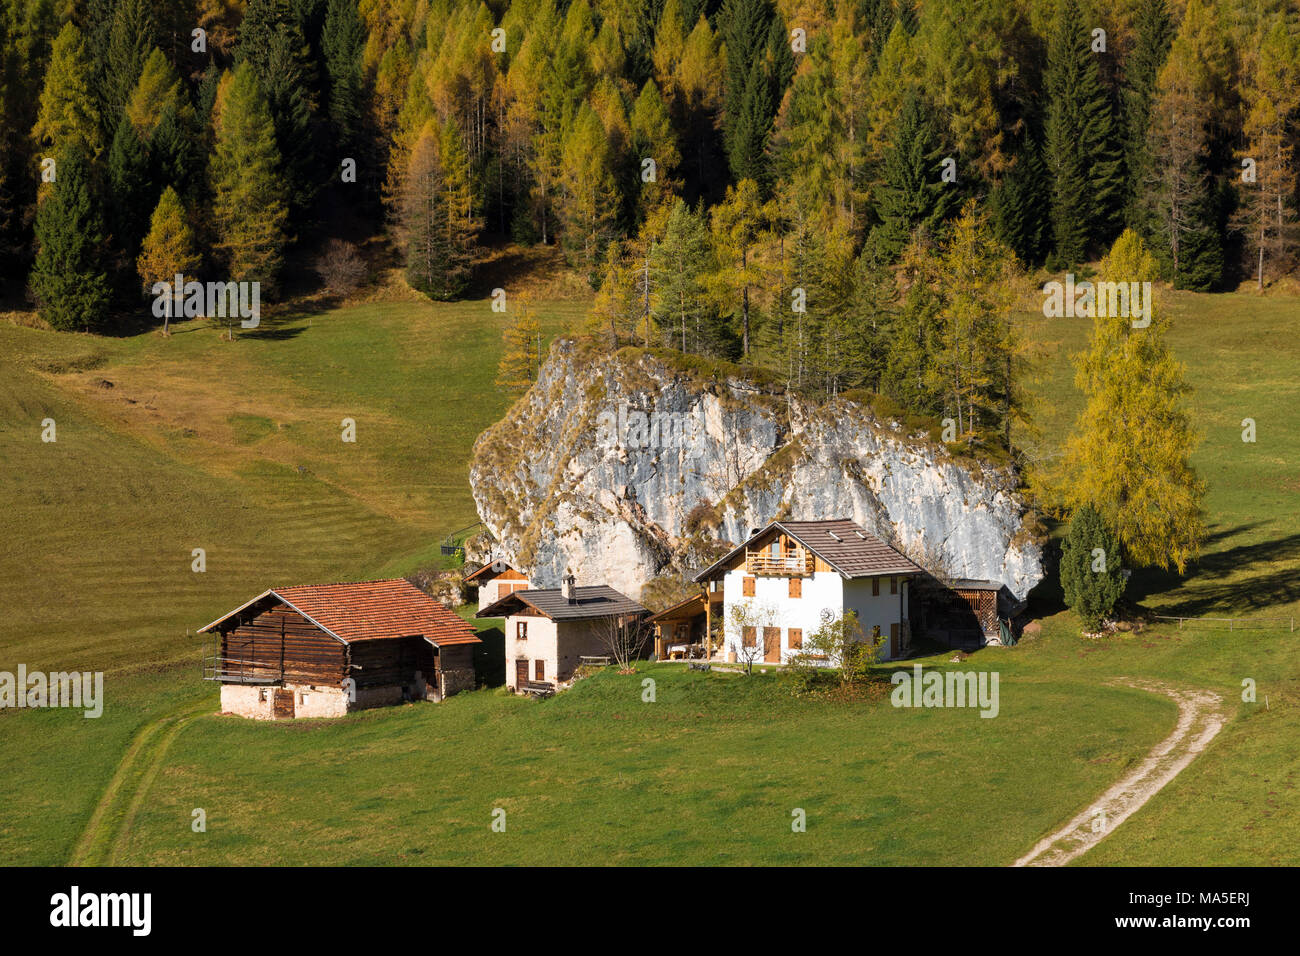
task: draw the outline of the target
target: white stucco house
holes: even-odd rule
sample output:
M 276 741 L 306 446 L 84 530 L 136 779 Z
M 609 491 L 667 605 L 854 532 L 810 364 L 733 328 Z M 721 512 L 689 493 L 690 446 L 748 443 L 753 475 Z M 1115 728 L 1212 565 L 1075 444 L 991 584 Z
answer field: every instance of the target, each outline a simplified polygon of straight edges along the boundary
M 802 649 L 804 639 L 850 610 L 856 613 L 864 638 L 883 637 L 882 659 L 897 659 L 905 654 L 909 643 L 908 596 L 910 581 L 923 570 L 893 548 L 849 519 L 810 521 L 775 521 L 753 532 L 749 539 L 711 566 L 693 576 L 711 594 L 722 591 L 723 637 L 726 658 L 783 663 Z M 738 624 L 733 607 L 744 607 L 741 617 L 752 624 Z
M 578 587 L 573 575 L 566 575 L 560 589 L 528 589 L 511 591 L 492 604 L 481 607 L 476 616 L 482 618 L 505 618 L 506 683 L 512 690 L 551 688 L 570 681 L 584 656 L 608 656 L 611 652 L 611 642 L 623 638 L 640 640 L 641 622 L 650 613 L 647 609 L 611 587 L 601 585 Z

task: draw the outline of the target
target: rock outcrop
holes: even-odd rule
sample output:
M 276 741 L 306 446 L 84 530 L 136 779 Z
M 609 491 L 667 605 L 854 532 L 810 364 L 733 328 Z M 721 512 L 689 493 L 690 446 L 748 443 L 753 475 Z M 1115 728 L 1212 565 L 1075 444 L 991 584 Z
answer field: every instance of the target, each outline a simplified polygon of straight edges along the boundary
M 815 405 L 736 367 L 700 361 L 669 352 L 626 349 L 610 356 L 583 352 L 570 340 L 554 344 L 533 388 L 475 443 L 470 475 L 477 508 L 499 555 L 528 570 L 540 587 L 554 587 L 569 569 L 584 583 L 604 582 L 635 597 L 646 582 L 665 572 L 689 573 L 772 519 L 852 518 L 938 575 L 1001 581 L 1021 599 L 1043 576 L 1041 543 L 1025 527 L 1026 508 L 1013 471 L 952 456 L 944 447 L 855 401 L 840 399 Z

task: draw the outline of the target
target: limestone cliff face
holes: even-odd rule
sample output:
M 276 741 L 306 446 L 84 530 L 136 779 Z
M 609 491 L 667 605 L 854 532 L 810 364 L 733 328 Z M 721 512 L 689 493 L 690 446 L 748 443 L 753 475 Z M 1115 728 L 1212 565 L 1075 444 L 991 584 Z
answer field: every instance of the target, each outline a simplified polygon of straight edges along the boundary
M 645 582 L 666 571 L 692 571 L 772 519 L 806 520 L 843 517 L 853 519 L 926 567 L 946 575 L 1002 581 L 1018 597 L 1024 597 L 1043 575 L 1041 546 L 1021 526 L 1026 511 L 1012 472 L 957 459 L 921 436 L 908 436 L 900 423 L 877 418 L 871 409 L 845 399 L 816 406 L 729 368 L 710 367 L 672 354 L 629 350 L 594 358 L 564 339 L 555 344 L 532 389 L 475 443 L 470 475 L 477 508 L 499 555 L 530 571 L 538 587 L 555 587 L 568 569 L 583 583 L 606 583 L 636 598 Z

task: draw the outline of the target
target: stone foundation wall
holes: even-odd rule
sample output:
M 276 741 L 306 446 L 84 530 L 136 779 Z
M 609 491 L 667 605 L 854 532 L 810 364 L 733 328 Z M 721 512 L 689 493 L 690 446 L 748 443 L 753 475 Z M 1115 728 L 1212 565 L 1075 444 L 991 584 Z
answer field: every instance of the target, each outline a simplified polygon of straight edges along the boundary
M 248 718 L 273 720 L 272 711 L 273 688 L 230 684 L 222 684 L 220 699 L 221 712 L 234 714 Z

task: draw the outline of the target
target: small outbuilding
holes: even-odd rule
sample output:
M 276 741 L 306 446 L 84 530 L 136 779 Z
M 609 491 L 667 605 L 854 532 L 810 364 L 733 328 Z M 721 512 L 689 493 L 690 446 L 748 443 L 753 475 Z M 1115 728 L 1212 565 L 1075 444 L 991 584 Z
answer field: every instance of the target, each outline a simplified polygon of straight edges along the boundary
M 497 560 L 484 565 L 465 577 L 463 582 L 469 587 L 477 588 L 477 601 L 480 608 L 490 605 L 513 592 L 531 588 L 529 577 L 503 560 Z
M 475 685 L 473 650 L 481 642 L 470 624 L 402 578 L 389 580 L 269 589 L 199 630 L 214 637 L 215 645 L 204 660 L 203 678 L 221 683 L 221 710 L 252 718 L 333 717 L 358 709 L 413 700 L 439 700 Z
M 643 645 L 648 642 L 648 634 L 643 628 L 648 609 L 605 584 L 578 587 L 572 575 L 567 575 L 561 588 L 517 590 L 478 611 L 477 618 L 505 618 L 506 683 L 515 692 L 545 693 L 570 680 L 585 658 L 610 658 L 618 649 L 632 657 L 643 656 Z

